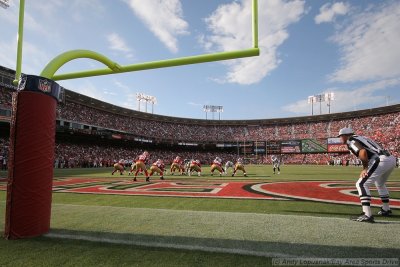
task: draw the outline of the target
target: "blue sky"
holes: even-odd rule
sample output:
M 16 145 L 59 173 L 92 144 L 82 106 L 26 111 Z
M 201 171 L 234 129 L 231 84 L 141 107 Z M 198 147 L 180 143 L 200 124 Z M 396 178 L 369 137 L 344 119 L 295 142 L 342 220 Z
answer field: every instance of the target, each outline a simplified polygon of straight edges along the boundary
M 260 12 L 260 57 L 107 76 L 64 81 L 59 83 L 67 88 L 121 106 L 137 110 L 136 93 L 141 92 L 158 97 L 155 113 L 183 117 L 206 118 L 202 108 L 204 104 L 224 105 L 223 119 L 247 119 L 298 116 L 310 114 L 311 106 L 306 102 L 309 95 L 334 91 L 336 98 L 332 105 L 332 112 L 346 111 L 392 104 L 400 102 L 400 48 L 400 1 L 315 1 L 300 1 L 259 0 Z M 251 0 L 95 0 L 28 0 L 26 4 L 26 26 L 24 46 L 23 73 L 38 74 L 51 59 L 65 51 L 75 49 L 87 49 L 102 53 L 121 64 L 128 64 L 251 47 Z M 9 10 L 0 9 L 0 65 L 15 69 L 18 1 L 12 0 Z M 88 60 L 80 60 L 69 63 L 59 73 L 103 67 L 98 63 Z M 327 113 L 327 106 L 323 103 L 322 112 Z M 314 108 L 319 114 L 319 105 Z

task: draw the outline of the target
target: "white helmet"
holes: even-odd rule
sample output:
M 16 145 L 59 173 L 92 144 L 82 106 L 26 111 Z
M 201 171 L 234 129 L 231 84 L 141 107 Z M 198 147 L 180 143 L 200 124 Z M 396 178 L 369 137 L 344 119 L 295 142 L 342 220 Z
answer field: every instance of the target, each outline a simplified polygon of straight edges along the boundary
M 354 133 L 353 129 L 345 127 L 345 128 L 340 129 L 338 136 L 339 137 L 343 135 L 350 135 L 354 134 Z

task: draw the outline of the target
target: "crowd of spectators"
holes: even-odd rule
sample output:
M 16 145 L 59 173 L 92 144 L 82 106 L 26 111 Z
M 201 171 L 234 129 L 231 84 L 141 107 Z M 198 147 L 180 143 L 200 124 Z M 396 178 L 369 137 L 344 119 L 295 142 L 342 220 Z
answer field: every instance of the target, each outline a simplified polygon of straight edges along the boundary
M 59 109 L 59 118 L 63 119 L 131 133 L 136 135 L 169 140 L 176 140 L 196 142 L 197 141 L 244 141 L 267 140 L 289 140 L 311 138 L 327 138 L 336 136 L 340 128 L 347 127 L 351 127 L 360 135 L 364 135 L 370 137 L 380 143 L 385 147 L 393 152 L 400 150 L 400 113 L 395 113 L 383 115 L 332 121 L 269 126 L 265 125 L 255 126 L 228 126 L 224 125 L 218 126 L 206 126 L 142 120 L 95 109 L 68 101 L 63 107 Z
M 12 103 L 12 91 L 10 89 L 0 88 L 0 108 L 2 108 L 11 109 Z
M 62 120 L 90 125 L 117 131 L 123 131 L 135 135 L 166 140 L 185 141 L 190 142 L 213 141 L 235 142 L 252 141 L 292 140 L 310 138 L 327 138 L 336 136 L 341 127 L 352 127 L 357 134 L 367 136 L 375 140 L 397 157 L 400 157 L 400 112 L 381 115 L 341 120 L 333 120 L 318 122 L 250 126 L 240 125 L 236 126 L 222 125 L 197 125 L 172 122 L 167 122 L 139 119 L 97 109 L 70 101 L 66 101 L 63 105 L 59 105 L 57 109 L 57 117 Z M 130 158 L 137 151 L 130 151 L 119 148 L 106 148 L 83 146 L 75 147 L 71 149 L 65 144 L 58 144 L 58 150 L 64 152 L 57 155 L 59 162 L 68 162 L 67 166 L 86 165 L 107 165 L 120 158 Z M 293 155 L 288 161 L 299 164 L 330 162 L 329 156 L 325 157 L 320 155 L 308 154 L 304 155 Z M 0 92 L 0 108 L 11 108 L 11 90 L 3 88 Z M 163 151 L 158 151 L 159 156 L 164 157 Z M 261 160 L 268 161 L 268 157 Z M 199 157 L 208 157 L 202 154 Z M 90 155 L 97 155 L 96 158 Z
M 9 139 L 0 138 L 0 170 L 5 170 L 7 169 L 8 159 Z
M 110 129 L 128 132 L 132 134 L 154 138 L 160 138 L 166 140 L 175 140 L 195 142 L 206 141 L 239 141 L 290 140 L 312 138 L 327 138 L 336 136 L 340 128 L 347 127 L 353 128 L 357 134 L 367 136 L 375 140 L 391 151 L 397 153 L 400 149 L 400 113 L 396 113 L 343 120 L 334 120 L 322 122 L 301 123 L 286 125 L 277 125 L 271 126 L 267 125 L 253 126 L 232 126 L 222 125 L 218 126 L 208 125 L 207 126 L 143 120 L 116 114 L 92 108 L 68 101 L 63 107 L 59 108 L 58 117 L 61 119 L 88 124 Z
M 114 163 L 118 162 L 122 159 L 128 167 L 144 150 L 143 148 L 131 147 L 126 147 L 119 145 L 111 145 L 103 144 L 99 145 L 91 144 L 80 144 L 68 142 L 56 142 L 54 168 L 89 168 L 112 167 Z M 154 162 L 158 159 L 162 159 L 167 164 L 171 164 L 174 158 L 179 155 L 183 159 L 199 159 L 203 165 L 209 165 L 217 156 L 223 159 L 224 162 L 229 161 L 235 162 L 238 157 L 243 157 L 243 155 L 238 155 L 234 152 L 222 151 L 178 151 L 171 149 L 148 149 L 150 156 L 150 162 Z M 312 165 L 358 166 L 362 163 L 350 154 L 331 154 L 327 153 L 313 154 L 310 153 L 306 154 L 281 154 L 283 164 Z M 8 139 L 0 138 L 0 167 L 3 171 L 7 168 L 9 143 Z M 253 156 L 249 155 L 245 160 L 245 164 L 272 164 L 271 159 L 271 155 L 260 155 L 256 158 Z

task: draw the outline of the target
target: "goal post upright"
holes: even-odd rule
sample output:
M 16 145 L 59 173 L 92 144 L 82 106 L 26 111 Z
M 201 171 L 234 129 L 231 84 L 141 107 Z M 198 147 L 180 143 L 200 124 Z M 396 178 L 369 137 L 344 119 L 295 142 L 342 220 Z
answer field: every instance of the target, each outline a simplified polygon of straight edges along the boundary
M 146 70 L 211 62 L 257 56 L 261 53 L 258 44 L 258 0 L 252 0 L 252 47 L 245 50 L 221 52 L 150 62 L 122 66 L 103 55 L 89 50 L 73 50 L 61 54 L 48 63 L 39 76 L 25 75 L 21 78 L 22 66 L 25 0 L 20 0 L 16 70 L 14 84 L 18 86 L 18 90 L 13 97 L 12 123 L 10 127 L 10 158 L 9 163 L 10 171 L 8 175 L 7 188 L 5 238 L 12 239 L 29 238 L 46 234 L 50 228 L 51 204 L 53 172 L 55 138 L 56 110 L 57 103 L 60 99 L 61 88 L 55 81 Z M 59 69 L 67 63 L 78 58 L 88 58 L 104 64 L 108 68 L 91 70 L 62 74 L 55 74 Z M 23 163 L 27 158 L 37 166 L 33 169 L 23 167 Z M 246 140 L 244 140 L 244 157 L 246 157 Z M 238 139 L 238 152 L 240 157 L 240 144 Z M 29 153 L 25 151 L 28 147 Z

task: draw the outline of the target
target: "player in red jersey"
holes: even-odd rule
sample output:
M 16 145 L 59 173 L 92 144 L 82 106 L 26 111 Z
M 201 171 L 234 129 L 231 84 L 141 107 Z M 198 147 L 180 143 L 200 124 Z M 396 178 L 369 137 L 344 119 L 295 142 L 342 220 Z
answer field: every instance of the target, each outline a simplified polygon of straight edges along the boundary
M 164 180 L 163 174 L 165 169 L 165 166 L 162 160 L 160 159 L 159 159 L 155 162 L 154 162 L 150 168 L 150 171 L 149 176 L 151 177 L 154 173 L 158 173 L 160 175 L 160 179 L 163 180 Z
M 198 176 L 201 176 L 201 164 L 199 160 L 192 160 L 190 163 L 189 172 L 189 176 L 191 176 L 191 173 L 195 171 L 198 173 Z
M 115 172 L 119 171 L 121 176 L 122 174 L 123 176 L 123 173 L 125 169 L 124 164 L 124 160 L 122 159 L 117 163 L 116 163 L 112 166 L 114 166 L 114 171 L 112 173 L 113 176 Z
M 146 151 L 144 151 L 142 155 L 140 155 L 136 161 L 134 168 L 136 169 L 136 170 L 133 181 L 137 181 L 137 175 L 141 169 L 145 174 L 147 183 L 148 182 L 151 181 L 150 180 L 146 166 L 147 161 L 149 160 L 150 154 Z
M 173 161 L 172 165 L 171 163 L 170 171 L 171 175 L 175 175 L 174 174 L 176 170 L 180 172 L 182 176 L 184 172 L 183 162 L 181 158 L 182 157 L 177 156 Z
M 221 158 L 217 157 L 216 157 L 213 162 L 211 166 L 211 176 L 213 176 L 215 170 L 218 170 L 220 172 L 220 176 L 222 176 L 223 172 L 224 172 L 222 168 L 222 162 Z

